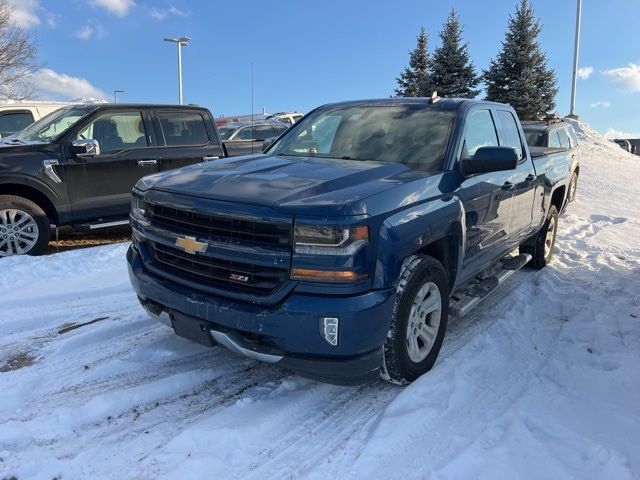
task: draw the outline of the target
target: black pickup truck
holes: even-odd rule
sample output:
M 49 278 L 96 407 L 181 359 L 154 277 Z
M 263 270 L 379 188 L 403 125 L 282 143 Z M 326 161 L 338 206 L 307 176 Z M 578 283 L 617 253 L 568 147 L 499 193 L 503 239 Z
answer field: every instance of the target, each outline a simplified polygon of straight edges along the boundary
M 131 189 L 142 176 L 222 157 L 223 153 L 212 116 L 207 109 L 193 106 L 126 104 L 84 104 L 66 107 L 52 113 L 0 143 L 0 257 L 21 254 L 39 255 L 46 249 L 52 226 L 72 225 L 76 230 L 86 230 L 128 223 Z

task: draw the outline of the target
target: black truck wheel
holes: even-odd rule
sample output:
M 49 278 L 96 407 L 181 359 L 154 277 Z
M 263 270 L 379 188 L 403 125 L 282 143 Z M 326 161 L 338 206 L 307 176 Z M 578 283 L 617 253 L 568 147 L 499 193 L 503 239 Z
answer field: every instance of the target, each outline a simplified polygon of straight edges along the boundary
M 411 382 L 432 368 L 440 350 L 447 326 L 449 303 L 449 286 L 447 276 L 440 262 L 429 256 L 413 256 L 406 261 L 398 284 L 394 311 L 389 333 L 383 348 L 383 359 L 382 377 L 393 383 L 404 384 Z
M 22 197 L 11 195 L 0 195 L 0 257 L 16 255 L 39 255 L 45 251 L 50 237 L 50 223 L 44 211 L 35 203 Z
M 521 254 L 529 254 L 533 257 L 529 264 L 532 267 L 538 269 L 544 268 L 552 259 L 557 234 L 558 220 L 558 212 L 555 206 L 551 205 L 549 209 L 545 222 L 534 238 L 534 240 L 531 245 L 522 244 L 519 249 Z

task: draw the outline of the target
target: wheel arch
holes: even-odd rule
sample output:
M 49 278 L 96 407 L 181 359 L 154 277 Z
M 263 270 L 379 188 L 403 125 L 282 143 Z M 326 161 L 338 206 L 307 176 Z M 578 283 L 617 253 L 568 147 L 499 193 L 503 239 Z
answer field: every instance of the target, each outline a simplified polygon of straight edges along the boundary
M 52 224 L 57 225 L 59 222 L 58 212 L 53 202 L 48 195 L 36 187 L 22 183 L 16 183 L 4 183 L 0 184 L 0 195 L 11 195 L 23 197 L 37 204 L 41 208 L 42 208 Z

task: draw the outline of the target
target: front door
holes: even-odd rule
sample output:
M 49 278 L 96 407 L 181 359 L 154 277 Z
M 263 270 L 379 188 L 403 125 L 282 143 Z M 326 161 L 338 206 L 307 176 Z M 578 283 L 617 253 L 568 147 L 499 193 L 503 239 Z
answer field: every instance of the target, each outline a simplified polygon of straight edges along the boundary
M 503 254 L 508 244 L 510 233 L 509 229 L 511 212 L 513 204 L 513 180 L 511 170 L 480 174 L 464 179 L 458 193 L 465 208 L 466 238 L 467 242 L 463 267 L 463 278 L 466 272 L 476 272 Z M 461 159 L 472 158 L 478 148 L 488 146 L 499 146 L 497 131 L 492 111 L 488 109 L 478 109 L 468 114 L 467 123 L 461 155 Z
M 158 110 L 155 124 L 158 131 L 159 143 L 158 149 L 160 161 L 160 169 L 165 171 L 197 163 L 216 160 L 223 157 L 222 150 L 213 131 L 206 126 L 213 124 L 211 120 L 207 121 L 203 112 L 196 110 Z
M 130 193 L 136 182 L 142 177 L 159 171 L 157 149 L 149 132 L 149 123 L 141 111 L 133 110 L 116 110 L 99 115 L 81 130 L 74 139 L 95 139 L 100 147 L 100 155 L 82 159 L 73 157 L 70 153 L 70 141 L 67 147 L 67 160 L 64 164 L 65 175 L 70 201 L 73 206 L 73 215 L 76 220 L 86 220 L 125 215 L 130 211 Z
M 497 115 L 500 125 L 501 145 L 515 149 L 520 158 L 517 168 L 512 172 L 513 178 L 513 204 L 509 228 L 512 242 L 517 245 L 528 236 L 531 232 L 536 191 L 536 178 L 535 171 L 532 161 L 523 154 L 523 141 L 516 121 L 512 113 L 506 110 L 497 110 Z

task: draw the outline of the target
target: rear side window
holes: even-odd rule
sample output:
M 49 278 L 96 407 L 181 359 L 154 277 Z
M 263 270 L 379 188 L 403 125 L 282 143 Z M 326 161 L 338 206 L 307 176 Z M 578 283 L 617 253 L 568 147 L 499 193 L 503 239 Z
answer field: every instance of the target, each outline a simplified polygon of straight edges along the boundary
M 565 129 L 560 129 L 558 132 L 559 137 L 562 148 L 570 148 L 571 146 L 569 137 L 566 132 Z
M 251 127 L 246 127 L 244 128 L 243 128 L 238 132 L 234 138 L 234 140 L 251 140 L 253 139 L 253 135 Z
M 559 137 L 558 132 L 553 132 L 550 136 L 550 140 L 549 147 L 556 148 L 562 148 L 562 145 Z
M 273 127 L 269 125 L 263 125 L 259 126 L 254 126 L 253 129 L 254 133 L 253 134 L 253 140 L 265 140 L 274 137 L 275 133 Z
M 274 125 L 274 129 L 275 133 L 276 136 L 280 136 L 285 131 L 288 129 L 288 125 L 283 125 Z
M 479 148 L 489 146 L 498 146 L 498 140 L 495 126 L 490 110 L 476 110 L 468 117 L 467 127 L 462 155 L 462 158 L 469 158 L 473 157 Z
M 35 121 L 34 120 L 32 113 L 28 111 L 21 111 L 19 112 L 9 112 L 0 114 L 0 134 L 3 137 L 13 134 L 22 130 Z
M 511 112 L 499 110 L 498 115 L 502 129 L 503 137 L 503 146 L 514 148 L 518 154 L 519 158 L 522 158 L 522 143 L 517 124 L 515 119 Z
M 163 112 L 157 112 L 160 122 L 166 146 L 193 146 L 205 144 L 209 142 L 209 137 L 204 119 L 199 113 L 193 112 L 172 112 L 167 111 Z
M 572 126 L 568 126 L 567 125 L 566 130 L 569 136 L 571 143 L 571 147 L 574 148 L 578 146 L 578 140 L 574 130 Z

